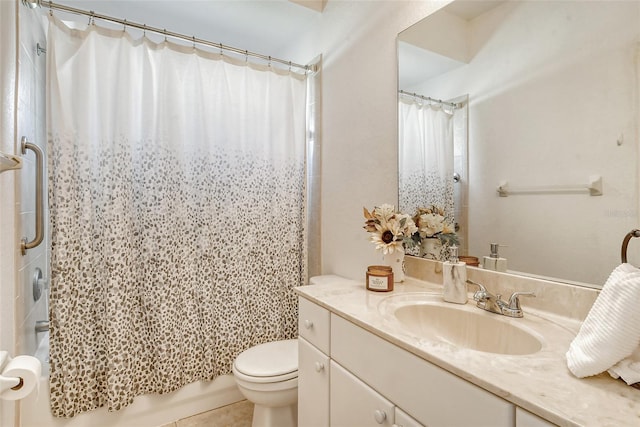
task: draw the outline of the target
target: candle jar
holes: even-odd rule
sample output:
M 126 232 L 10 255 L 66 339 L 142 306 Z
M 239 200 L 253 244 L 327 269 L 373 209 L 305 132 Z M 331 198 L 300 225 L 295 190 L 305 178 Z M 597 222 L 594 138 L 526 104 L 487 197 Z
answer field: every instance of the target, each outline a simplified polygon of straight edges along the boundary
M 393 291 L 394 287 L 394 277 L 392 269 L 390 266 L 381 266 L 376 265 L 368 267 L 366 275 L 366 289 L 369 290 L 379 292 L 386 292 Z

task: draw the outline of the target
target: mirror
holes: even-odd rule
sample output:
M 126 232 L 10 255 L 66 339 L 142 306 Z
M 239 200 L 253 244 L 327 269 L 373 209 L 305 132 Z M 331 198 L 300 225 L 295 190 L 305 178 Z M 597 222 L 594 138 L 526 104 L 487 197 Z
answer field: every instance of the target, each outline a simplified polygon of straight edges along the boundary
M 640 226 L 638 215 L 638 155 L 640 120 L 640 2 L 616 1 L 597 2 L 535 1 L 466 1 L 456 0 L 398 35 L 399 90 L 441 100 L 465 100 L 468 156 L 462 168 L 460 187 L 467 190 L 468 205 L 461 197 L 455 211 L 468 207 L 463 254 L 482 258 L 489 255 L 491 243 L 500 243 L 499 255 L 507 259 L 508 272 L 601 288 L 612 270 L 619 264 L 622 240 L 629 231 Z M 640 266 L 640 242 L 630 241 L 628 261 Z M 424 191 L 421 185 L 408 189 L 405 182 L 398 191 Z M 429 199 L 440 200 L 441 195 L 427 193 Z M 401 207 L 409 212 L 418 206 Z

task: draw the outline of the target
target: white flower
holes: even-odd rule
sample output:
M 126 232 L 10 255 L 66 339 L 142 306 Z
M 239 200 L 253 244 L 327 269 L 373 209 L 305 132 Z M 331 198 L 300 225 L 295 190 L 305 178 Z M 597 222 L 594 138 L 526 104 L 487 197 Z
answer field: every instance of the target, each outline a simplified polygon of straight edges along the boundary
M 402 247 L 405 239 L 410 237 L 418 230 L 411 216 L 397 212 L 396 213 L 394 205 L 384 204 L 376 208 L 370 213 L 364 208 L 364 215 L 366 220 L 364 228 L 370 235 L 371 242 L 376 245 L 376 249 L 380 250 L 385 254 L 392 253 Z
M 418 226 L 421 238 L 431 237 L 438 233 L 441 233 L 444 229 L 444 218 L 442 215 L 431 213 L 423 214 L 419 215 Z
M 389 204 L 384 204 L 374 208 L 374 214 L 381 222 L 385 222 L 390 220 L 396 214 L 394 206 Z

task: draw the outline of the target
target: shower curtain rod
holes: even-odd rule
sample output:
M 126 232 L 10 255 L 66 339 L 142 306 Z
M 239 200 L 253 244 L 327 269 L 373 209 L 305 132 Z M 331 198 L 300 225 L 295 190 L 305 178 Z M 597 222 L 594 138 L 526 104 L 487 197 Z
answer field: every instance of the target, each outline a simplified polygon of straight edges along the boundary
M 206 40 L 154 27 L 104 15 L 94 12 L 55 3 L 45 0 L 22 0 L 23 4 L 30 8 L 43 7 L 47 7 L 51 10 L 59 10 L 90 17 L 91 20 L 96 19 L 117 23 L 127 27 L 131 27 L 163 35 L 166 37 L 170 37 L 187 41 L 193 43 L 218 48 L 221 52 L 226 51 L 231 52 L 248 57 L 254 57 L 273 63 L 278 63 L 287 66 L 291 69 L 293 67 L 312 72 L 317 71 L 315 65 L 303 65 L 284 60 L 237 48 L 220 43 L 216 43 Z
M 462 103 L 455 103 L 444 101 L 421 95 L 414 93 L 410 93 L 403 90 L 399 90 L 398 92 L 403 95 L 404 95 L 432 102 L 451 107 L 455 109 L 462 107 Z

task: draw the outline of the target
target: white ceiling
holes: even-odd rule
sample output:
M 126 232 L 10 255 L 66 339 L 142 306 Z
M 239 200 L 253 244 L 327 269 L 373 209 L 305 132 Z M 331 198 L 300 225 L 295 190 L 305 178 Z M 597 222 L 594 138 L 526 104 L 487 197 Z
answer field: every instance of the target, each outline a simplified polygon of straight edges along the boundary
M 287 0 L 54 0 L 54 2 L 126 20 L 196 37 L 246 50 L 276 57 L 294 40 L 308 28 L 313 28 L 321 13 Z M 77 17 L 76 20 L 87 20 L 87 17 Z M 65 17 L 71 16 L 58 12 L 53 12 Z

